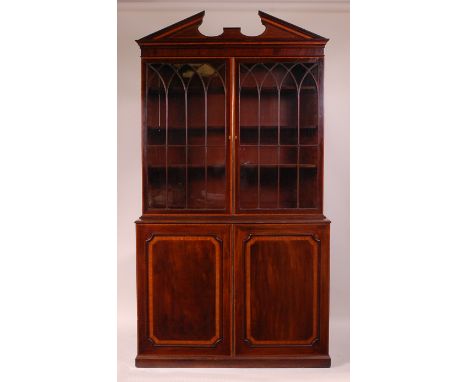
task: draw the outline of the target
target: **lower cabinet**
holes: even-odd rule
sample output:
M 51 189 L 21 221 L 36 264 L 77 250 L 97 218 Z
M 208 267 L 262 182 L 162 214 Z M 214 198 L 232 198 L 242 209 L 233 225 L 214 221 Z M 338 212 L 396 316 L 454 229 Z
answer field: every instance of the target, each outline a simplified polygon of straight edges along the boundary
M 233 366 L 246 367 L 329 366 L 328 343 L 329 225 L 325 223 L 303 225 L 295 224 L 278 225 L 272 224 L 160 224 L 138 223 L 137 229 L 138 354 L 135 365 L 142 367 L 221 366 L 226 367 Z

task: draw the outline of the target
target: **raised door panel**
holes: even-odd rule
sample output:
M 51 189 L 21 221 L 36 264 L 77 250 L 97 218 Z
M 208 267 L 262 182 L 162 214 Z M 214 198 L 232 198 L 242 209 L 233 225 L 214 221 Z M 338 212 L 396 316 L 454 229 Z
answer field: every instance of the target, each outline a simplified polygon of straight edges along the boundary
M 237 226 L 236 233 L 236 266 L 235 271 L 236 283 L 236 354 L 245 354 L 284 355 L 291 354 L 327 354 L 328 330 L 327 320 L 328 316 L 328 225 L 291 225 L 285 226 L 273 225 Z
M 229 226 L 225 225 L 210 226 L 194 225 L 165 225 L 146 224 L 137 226 L 139 249 L 138 253 L 139 323 L 139 354 L 170 354 L 191 355 L 228 354 L 230 338 L 229 299 L 230 293 L 230 239 Z

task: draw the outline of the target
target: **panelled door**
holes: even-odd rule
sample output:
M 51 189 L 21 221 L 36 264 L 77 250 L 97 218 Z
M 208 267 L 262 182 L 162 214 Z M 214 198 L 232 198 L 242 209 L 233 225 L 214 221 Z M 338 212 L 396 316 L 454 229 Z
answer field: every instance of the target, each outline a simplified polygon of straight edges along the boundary
M 328 292 L 326 286 L 329 275 L 328 242 L 328 225 L 323 225 L 238 225 L 235 230 L 235 280 L 236 354 L 248 355 L 328 354 Z
M 139 321 L 138 325 L 139 347 L 139 354 L 220 355 L 230 354 L 230 274 L 231 270 L 230 251 L 230 225 L 163 224 L 142 224 L 137 226 L 138 256 L 137 260 L 138 274 L 138 299 Z

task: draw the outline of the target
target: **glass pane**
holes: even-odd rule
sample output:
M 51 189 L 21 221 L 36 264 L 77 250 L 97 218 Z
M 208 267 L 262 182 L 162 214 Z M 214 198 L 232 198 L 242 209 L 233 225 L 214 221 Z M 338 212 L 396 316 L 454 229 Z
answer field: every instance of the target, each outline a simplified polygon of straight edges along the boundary
M 317 128 L 318 120 L 318 94 L 315 80 L 313 76 L 314 70 L 307 70 L 301 80 L 299 97 L 300 101 L 300 144 L 317 144 L 318 142 Z
M 164 166 L 166 162 L 166 148 L 163 146 L 148 146 L 147 151 L 147 162 L 150 167 L 160 166 Z
M 198 145 L 203 146 L 205 143 L 205 131 L 204 127 L 200 127 L 190 126 L 188 129 L 188 141 L 189 145 Z
M 300 143 L 303 145 L 314 145 L 318 144 L 318 128 L 316 127 L 303 127 L 305 128 L 300 128 Z
M 239 161 L 241 165 L 250 165 L 257 164 L 258 162 L 258 147 L 256 146 L 252 147 L 248 147 L 244 146 L 239 148 Z
M 280 167 L 280 177 L 279 208 L 297 208 L 297 171 L 296 167 Z
M 216 69 L 215 74 L 212 75 L 207 83 L 207 140 L 208 146 L 226 145 L 226 104 L 224 86 L 223 80 L 219 73 L 218 69 Z
M 318 188 L 317 187 L 317 168 L 310 168 L 300 168 L 299 177 L 300 178 L 299 185 L 300 194 L 299 195 L 299 208 L 313 208 L 317 207 L 318 201 L 316 200 Z
M 187 87 L 187 115 L 189 132 L 188 133 L 188 144 L 193 145 L 204 145 L 205 141 L 205 90 L 200 76 L 195 70 L 185 71 L 185 74 L 189 79 Z
M 225 193 L 226 193 L 225 185 L 226 179 L 225 166 L 209 166 L 207 169 L 207 185 L 205 197 L 206 197 L 206 208 L 212 209 L 216 209 L 223 208 L 225 204 L 226 197 Z
M 240 141 L 241 145 L 257 145 L 259 139 L 258 134 L 259 136 L 259 130 L 257 126 L 249 126 L 241 125 L 240 130 Z
M 208 138 L 207 142 L 208 146 L 224 146 L 226 143 L 225 127 L 223 126 L 208 126 L 208 128 L 207 132 Z
M 225 165 L 226 158 L 225 157 L 226 152 L 224 147 L 208 147 L 207 150 L 207 165 L 210 167 L 224 167 Z
M 165 190 L 166 180 L 166 171 L 164 167 L 153 167 L 148 169 L 148 178 L 147 203 L 150 208 L 164 208 L 166 204 L 166 194 Z
M 206 208 L 213 209 L 223 208 L 226 199 L 226 170 L 225 166 L 226 162 L 226 148 L 223 146 L 219 147 L 207 147 L 207 173 L 205 198 Z
M 240 145 L 254 145 L 258 144 L 259 136 L 259 109 L 260 105 L 259 98 L 259 83 L 257 78 L 252 71 L 254 68 L 241 65 L 239 81 L 240 96 L 239 105 L 240 140 Z
M 149 145 L 165 144 L 166 136 L 166 94 L 164 84 L 158 74 L 149 68 L 147 68 L 147 86 L 146 111 L 147 139 Z
M 276 145 L 278 141 L 278 137 L 279 129 L 280 128 L 276 127 L 262 125 L 260 129 L 260 144 L 263 145 Z
M 186 152 L 185 147 L 170 147 L 170 145 L 167 149 L 167 163 L 169 167 L 174 166 L 184 166 L 185 168 L 186 160 Z
M 199 208 L 205 204 L 204 196 L 205 184 L 205 167 L 190 167 L 188 170 L 188 208 Z
M 226 107 L 225 62 L 214 62 L 212 63 L 147 63 L 146 121 L 147 135 L 146 157 L 147 170 L 147 207 L 157 209 L 226 209 Z
M 289 66 L 288 70 L 285 74 L 282 80 L 280 90 L 280 112 L 279 121 L 281 126 L 280 135 L 280 144 L 292 145 L 297 144 L 298 114 L 298 104 L 297 83 Z
M 197 73 L 198 72 L 192 70 L 191 73 L 190 78 L 187 84 L 187 117 L 189 126 L 192 127 L 203 128 L 205 124 L 205 90 L 204 85 L 201 78 Z
M 273 73 L 265 65 L 264 70 L 267 72 L 260 84 L 260 145 L 278 144 L 278 106 L 279 94 L 277 81 Z
M 314 147 L 300 147 L 300 152 L 299 163 L 302 164 L 312 165 L 316 165 L 318 164 L 319 156 L 319 152 L 318 148 Z
M 265 165 L 260 168 L 260 208 L 277 208 L 278 192 L 278 184 L 277 180 L 278 174 L 278 168 L 275 166 L 266 167 Z
M 280 163 L 284 165 L 285 164 L 291 164 L 295 165 L 297 162 L 297 148 L 295 147 L 280 147 Z
M 254 209 L 258 207 L 258 168 L 255 164 L 255 166 L 240 165 L 240 189 L 241 191 L 239 196 L 240 202 L 240 208 L 247 209 Z
M 190 146 L 188 149 L 188 163 L 189 167 L 205 167 L 206 155 L 205 147 L 196 147 Z
M 148 135 L 148 144 L 151 145 L 164 145 L 166 140 L 166 132 L 165 128 L 158 127 L 152 128 L 148 127 L 147 133 Z
M 283 125 L 281 128 L 280 136 L 280 140 L 281 144 L 286 145 L 293 145 L 297 144 L 297 128 L 293 126 L 289 125 Z
M 185 93 L 185 87 L 180 73 L 174 69 L 175 71 L 172 75 L 172 79 L 168 85 L 168 143 L 174 145 L 186 143 L 186 135 L 187 131 L 186 126 L 186 116 Z
M 276 147 L 261 147 L 259 148 L 260 152 L 260 163 L 263 165 L 274 165 L 278 164 L 278 148 Z
M 183 167 L 168 166 L 167 202 L 168 208 L 184 208 L 186 205 L 186 169 Z

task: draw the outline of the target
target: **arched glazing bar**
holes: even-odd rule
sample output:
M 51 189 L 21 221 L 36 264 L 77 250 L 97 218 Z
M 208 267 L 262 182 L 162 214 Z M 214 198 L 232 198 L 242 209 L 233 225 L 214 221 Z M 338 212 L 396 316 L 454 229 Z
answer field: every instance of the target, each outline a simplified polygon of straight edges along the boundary
M 319 150 L 318 145 L 318 99 L 319 85 L 317 81 L 319 64 L 315 62 L 311 63 L 297 62 L 253 63 L 241 62 L 239 66 L 239 132 L 240 136 L 239 149 L 239 171 L 241 188 L 248 189 L 249 199 L 242 197 L 244 190 L 240 189 L 240 209 L 272 209 L 313 208 L 319 205 L 315 197 L 318 193 Z M 264 115 L 277 116 L 275 121 L 263 117 Z M 256 134 L 251 134 L 254 127 Z
M 147 204 L 150 209 L 163 209 L 169 211 L 199 209 L 215 210 L 226 208 L 225 196 L 227 151 L 226 144 L 226 70 L 224 62 L 176 63 L 147 63 L 146 104 L 146 127 L 147 137 L 146 141 L 147 175 L 145 181 L 149 190 Z M 217 172 L 225 175 L 223 177 L 213 175 L 212 166 L 222 168 Z M 216 150 L 210 148 L 209 138 L 219 146 Z M 213 106 L 208 106 L 211 99 Z M 222 116 L 217 116 L 221 110 Z

